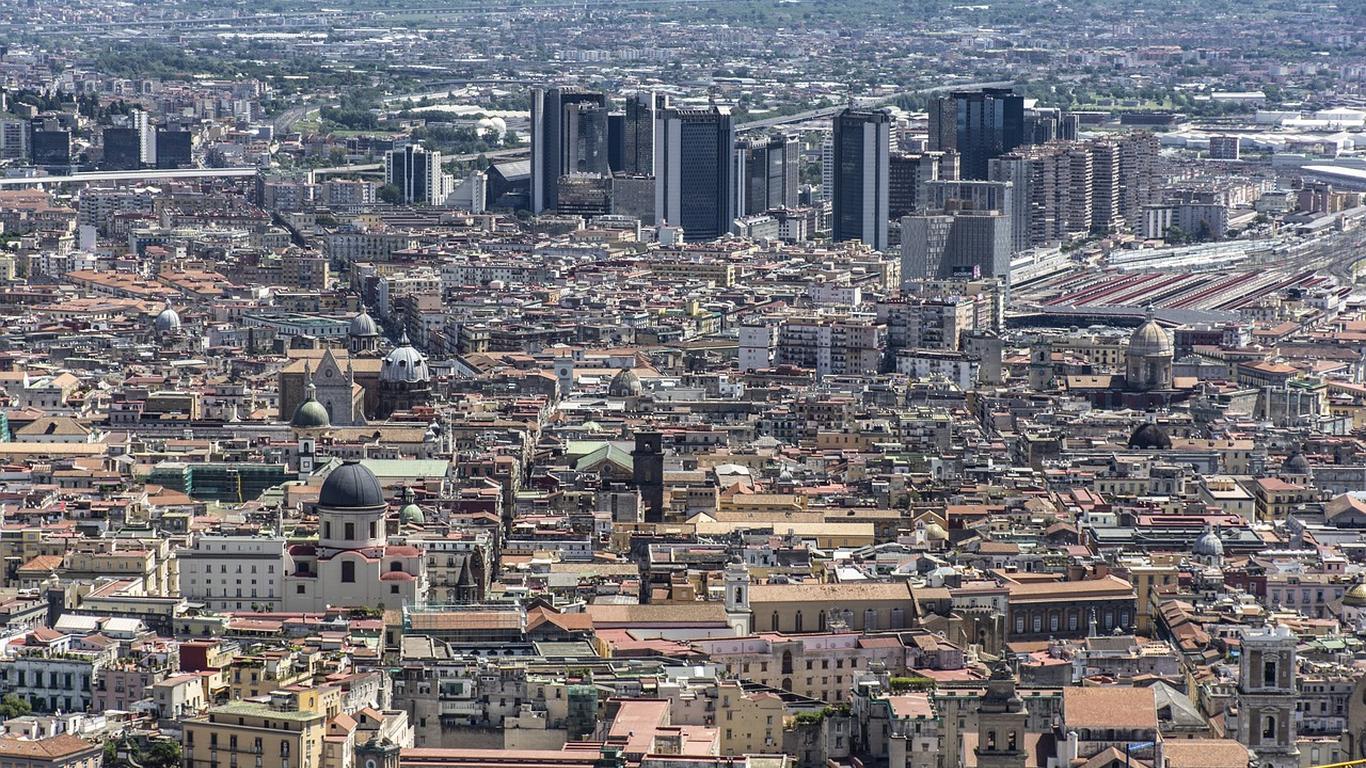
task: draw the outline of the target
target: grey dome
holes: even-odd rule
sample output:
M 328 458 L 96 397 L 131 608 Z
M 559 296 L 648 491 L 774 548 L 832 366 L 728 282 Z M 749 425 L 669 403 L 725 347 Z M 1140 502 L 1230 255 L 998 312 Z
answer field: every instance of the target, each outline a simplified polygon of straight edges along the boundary
M 362 307 L 361 313 L 355 316 L 350 322 L 348 331 L 348 335 L 353 338 L 365 338 L 376 337 L 380 335 L 380 331 L 377 324 L 364 307 Z
M 1222 557 L 1224 553 L 1224 547 L 1221 540 L 1215 531 L 1210 528 L 1206 528 L 1204 532 L 1196 539 L 1192 549 L 1193 553 L 1198 556 L 1211 557 Z
M 291 420 L 291 427 L 298 429 L 309 429 L 326 428 L 330 426 L 330 418 L 325 406 L 310 396 L 297 407 Z
M 371 471 L 356 461 L 347 461 L 328 475 L 322 486 L 319 496 L 319 505 L 332 508 L 368 508 L 385 506 L 385 502 L 379 481 Z
M 182 324 L 178 313 L 168 305 L 155 319 L 154 324 L 155 331 L 159 333 L 165 333 L 175 331 L 180 329 Z
M 1282 474 L 1301 475 L 1307 475 L 1311 473 L 1311 467 L 1308 460 L 1300 450 L 1295 450 L 1291 455 L 1286 458 L 1281 467 Z
M 1170 438 L 1162 428 L 1152 423 L 1144 423 L 1134 430 L 1128 441 L 1128 447 L 1132 449 L 1147 450 L 1169 450 L 1172 445 Z
M 398 345 L 383 359 L 379 376 L 380 382 L 397 383 L 422 383 L 430 380 L 430 373 L 425 357 L 409 343 L 405 333 Z
M 1174 357 L 1174 344 L 1171 334 L 1150 315 L 1148 319 L 1134 331 L 1129 340 L 1128 354 L 1132 356 L 1153 357 Z
M 631 369 L 624 369 L 615 375 L 609 384 L 608 395 L 612 397 L 636 397 L 642 394 L 643 388 L 638 375 Z

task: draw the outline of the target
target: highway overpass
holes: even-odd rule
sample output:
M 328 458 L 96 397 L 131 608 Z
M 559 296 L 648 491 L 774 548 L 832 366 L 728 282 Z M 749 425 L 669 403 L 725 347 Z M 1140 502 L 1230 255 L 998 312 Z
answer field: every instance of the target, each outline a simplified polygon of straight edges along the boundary
M 78 173 L 66 175 L 0 177 L 0 187 L 24 187 L 74 183 L 137 181 L 149 182 L 204 178 L 243 178 L 256 176 L 260 169 L 253 167 L 233 167 L 231 168 L 202 168 L 162 170 L 156 169 L 121 171 L 105 171 Z

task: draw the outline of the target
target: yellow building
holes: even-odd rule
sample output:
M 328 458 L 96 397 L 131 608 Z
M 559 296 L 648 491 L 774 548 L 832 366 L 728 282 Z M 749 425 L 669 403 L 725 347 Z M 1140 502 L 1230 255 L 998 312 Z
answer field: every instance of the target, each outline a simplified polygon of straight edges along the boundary
M 239 701 L 210 709 L 205 716 L 182 721 L 182 749 L 186 768 L 220 768 L 224 766 L 251 766 L 262 764 L 284 768 L 319 768 L 322 764 L 323 741 L 327 717 L 323 713 L 298 707 L 298 697 L 282 692 L 266 703 Z
M 751 587 L 749 596 L 753 631 L 793 633 L 826 631 L 832 624 L 841 623 L 851 631 L 868 631 L 908 628 L 914 615 L 914 604 L 908 583 L 787 584 L 756 584 Z
M 782 736 L 785 708 L 781 697 L 771 692 L 745 692 L 737 680 L 723 680 L 718 682 L 718 705 L 716 715 L 716 726 L 720 734 L 721 755 L 730 756 L 758 754 L 773 754 L 782 750 Z
M 726 536 L 735 531 L 758 529 L 771 529 L 777 536 L 790 534 L 799 540 L 814 540 L 821 549 L 868 546 L 875 543 L 875 526 L 871 523 L 794 522 L 780 516 L 760 516 L 756 515 L 743 522 L 728 522 L 709 520 L 700 516 L 693 521 L 697 536 Z
M 1150 636 L 1153 625 L 1153 618 L 1159 605 L 1158 595 L 1164 592 L 1175 590 L 1179 579 L 1178 568 L 1170 565 L 1146 565 L 1129 568 L 1130 579 L 1134 585 L 1137 597 L 1136 628 L 1138 634 Z

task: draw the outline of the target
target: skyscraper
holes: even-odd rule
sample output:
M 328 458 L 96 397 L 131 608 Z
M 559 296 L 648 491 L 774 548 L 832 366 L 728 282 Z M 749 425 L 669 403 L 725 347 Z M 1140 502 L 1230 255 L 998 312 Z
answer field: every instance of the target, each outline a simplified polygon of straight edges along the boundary
M 620 172 L 631 175 L 654 175 L 655 113 L 668 105 L 667 95 L 648 91 L 642 91 L 627 97 L 625 103 Z
M 902 282 L 928 279 L 999 277 L 1008 282 L 1010 269 L 1011 241 L 1009 217 L 999 211 L 943 210 L 904 217 L 901 221 L 902 231 Z
M 141 167 L 141 135 L 135 127 L 105 127 L 102 133 L 103 141 L 103 158 L 102 167 L 107 170 L 135 170 Z
M 657 221 L 683 227 L 685 240 L 694 242 L 712 240 L 729 231 L 734 217 L 731 178 L 734 129 L 728 108 L 711 106 L 707 108 L 667 108 L 658 112 L 655 148 L 655 208 Z
M 167 126 L 156 131 L 155 138 L 155 155 L 157 169 L 171 169 L 193 167 L 192 150 L 192 138 L 190 130 L 179 127 Z
M 799 167 L 799 149 L 797 136 L 769 136 L 740 138 L 736 143 L 734 181 L 735 197 L 733 208 L 736 216 L 761 214 L 771 209 L 796 207 L 798 199 Z
M 968 179 L 986 179 L 988 161 L 1026 143 L 1023 97 L 1015 94 L 1009 89 L 985 89 L 981 91 L 959 92 L 931 101 L 929 144 L 931 150 L 956 149 L 961 155 L 961 176 Z
M 602 92 L 573 88 L 537 89 L 531 91 L 531 209 L 533 213 L 556 209 L 558 178 L 572 171 L 606 173 L 608 168 L 608 123 L 606 99 Z
M 385 184 L 399 188 L 404 202 L 437 205 L 444 203 L 445 194 L 440 152 L 429 152 L 417 145 L 409 145 L 402 148 L 389 151 L 386 156 L 385 169 Z
M 858 239 L 878 250 L 886 249 L 889 209 L 889 146 L 891 117 L 887 112 L 847 108 L 834 118 L 832 185 L 833 204 L 832 235 L 835 242 Z

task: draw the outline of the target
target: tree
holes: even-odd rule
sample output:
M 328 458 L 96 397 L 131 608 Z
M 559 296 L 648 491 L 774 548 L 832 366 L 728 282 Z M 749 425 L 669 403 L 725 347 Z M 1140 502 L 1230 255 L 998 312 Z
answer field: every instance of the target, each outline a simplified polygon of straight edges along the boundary
M 392 184 L 386 184 L 377 189 L 377 196 L 384 202 L 397 205 L 404 202 L 402 191 L 396 186 Z
M 32 711 L 32 707 L 28 700 L 13 693 L 9 693 L 4 695 L 0 702 L 0 718 L 7 719 L 29 715 Z

